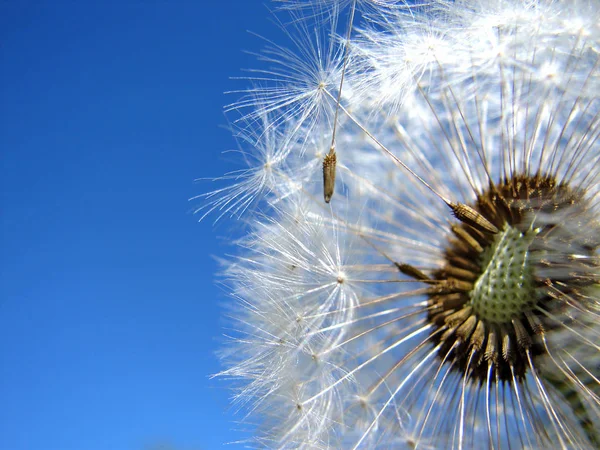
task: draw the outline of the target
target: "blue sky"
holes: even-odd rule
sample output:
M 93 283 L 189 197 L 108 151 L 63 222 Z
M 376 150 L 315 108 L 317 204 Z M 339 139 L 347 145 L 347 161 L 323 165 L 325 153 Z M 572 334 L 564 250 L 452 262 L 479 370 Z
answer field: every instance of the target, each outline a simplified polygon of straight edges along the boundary
M 218 267 L 213 257 L 231 251 L 227 244 L 231 221 L 214 227 L 210 219 L 199 224 L 187 199 L 214 187 L 210 182 L 193 183 L 195 178 L 215 176 L 239 168 L 220 152 L 236 147 L 222 112 L 223 105 L 233 100 L 222 92 L 241 87 L 228 77 L 242 74 L 240 69 L 255 66 L 254 57 L 241 51 L 259 49 L 263 44 L 245 30 L 271 35 L 274 28 L 263 2 L 251 0 L 196 1 L 136 0 L 97 2 L 15 0 L 0 2 L 0 171 L 1 193 L 0 318 L 0 448 L 8 450 L 93 450 L 148 449 L 165 442 L 180 450 L 213 449 L 243 436 L 235 431 L 225 383 L 207 379 L 220 368 L 214 353 L 221 333 L 220 305 L 227 298 L 214 281 Z

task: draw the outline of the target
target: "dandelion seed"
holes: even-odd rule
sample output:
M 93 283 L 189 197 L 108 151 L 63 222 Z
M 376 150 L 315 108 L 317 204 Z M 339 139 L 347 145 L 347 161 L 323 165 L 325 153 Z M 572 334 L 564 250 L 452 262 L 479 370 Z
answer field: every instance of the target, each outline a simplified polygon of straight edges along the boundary
M 337 157 L 335 150 L 335 143 L 341 97 L 343 88 L 344 77 L 346 72 L 348 60 L 348 48 L 353 25 L 356 2 L 355 0 L 352 4 L 344 51 L 344 57 L 339 89 L 336 102 L 332 134 L 332 140 L 329 152 L 325 157 L 323 161 L 323 179 L 324 199 L 326 203 L 329 203 L 335 191 L 335 184 Z

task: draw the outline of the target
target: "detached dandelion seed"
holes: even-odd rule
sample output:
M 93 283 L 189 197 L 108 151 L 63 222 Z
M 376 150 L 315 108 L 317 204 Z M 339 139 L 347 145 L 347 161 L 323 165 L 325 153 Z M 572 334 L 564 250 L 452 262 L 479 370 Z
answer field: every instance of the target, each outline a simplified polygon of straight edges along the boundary
M 324 448 L 590 449 L 600 447 L 600 72 L 600 3 L 594 1 L 440 0 L 414 5 L 398 1 L 294 1 L 280 2 L 280 14 L 292 13 L 290 33 L 306 33 L 292 40 L 305 46 L 312 26 L 328 30 L 327 37 L 300 50 L 298 58 L 278 45 L 272 58 L 295 62 L 292 74 L 276 69 L 273 84 L 255 88 L 237 106 L 250 109 L 241 128 L 254 137 L 256 159 L 274 159 L 276 171 L 251 170 L 229 190 L 213 193 L 207 211 L 222 210 L 243 216 L 251 228 L 222 274 L 232 294 L 229 315 L 233 321 L 223 353 L 224 371 L 219 375 L 238 382 L 234 398 L 257 428 L 246 444 L 262 448 Z M 335 188 L 336 170 L 343 184 L 334 202 L 327 205 Z M 343 158 L 337 166 L 336 146 Z M 314 68 L 303 76 L 301 67 Z

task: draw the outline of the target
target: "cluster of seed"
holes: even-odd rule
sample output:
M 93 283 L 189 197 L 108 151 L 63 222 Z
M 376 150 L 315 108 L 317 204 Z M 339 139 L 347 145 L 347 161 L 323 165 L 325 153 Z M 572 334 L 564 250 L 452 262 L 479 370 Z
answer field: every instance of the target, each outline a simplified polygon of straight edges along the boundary
M 562 225 L 558 223 L 535 228 L 535 214 L 557 214 L 563 209 L 582 200 L 578 191 L 558 182 L 553 177 L 533 176 L 516 176 L 490 188 L 479 196 L 474 206 L 459 205 L 452 210 L 460 221 L 451 227 L 452 235 L 445 252 L 446 265 L 429 276 L 398 264 L 399 269 L 408 276 L 432 284 L 429 290 L 430 304 L 429 321 L 433 324 L 432 339 L 436 344 L 440 344 L 439 359 L 453 361 L 453 369 L 481 382 L 489 378 L 492 367 L 495 379 L 510 382 L 524 377 L 531 365 L 530 360 L 545 352 L 541 340 L 543 333 L 554 326 L 540 310 L 539 305 L 546 309 L 561 308 L 547 288 L 553 285 L 553 280 L 540 278 L 531 257 L 534 244 Z M 590 255 L 596 250 L 590 248 Z

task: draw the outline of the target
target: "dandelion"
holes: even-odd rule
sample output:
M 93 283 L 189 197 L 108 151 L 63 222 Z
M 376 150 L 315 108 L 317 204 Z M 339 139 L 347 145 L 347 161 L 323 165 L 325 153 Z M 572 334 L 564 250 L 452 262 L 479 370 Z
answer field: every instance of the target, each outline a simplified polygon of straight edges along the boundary
M 419 5 L 388 1 L 290 1 L 282 4 L 293 13 L 294 42 L 311 42 L 312 25 L 338 33 L 316 43 L 331 51 L 300 51 L 306 67 L 323 67 L 323 80 L 301 94 L 295 87 L 307 76 L 292 71 L 269 87 L 256 89 L 238 105 L 256 137 L 277 135 L 277 139 L 256 139 L 254 156 L 277 155 L 277 176 L 267 182 L 241 182 L 217 195 L 208 209 L 225 207 L 242 214 L 251 228 L 237 244 L 238 252 L 225 265 L 223 277 L 231 292 L 230 325 L 222 355 L 226 368 L 220 375 L 237 383 L 234 399 L 256 431 L 246 444 L 262 448 L 460 448 L 545 448 L 590 449 L 600 445 L 600 248 L 600 4 L 595 1 L 560 2 L 539 0 L 432 1 Z M 336 196 L 324 203 L 322 162 L 330 147 L 335 122 Z M 293 54 L 279 46 L 282 64 Z M 269 117 L 268 126 L 258 126 L 255 117 Z M 334 54 L 326 65 L 315 55 Z

